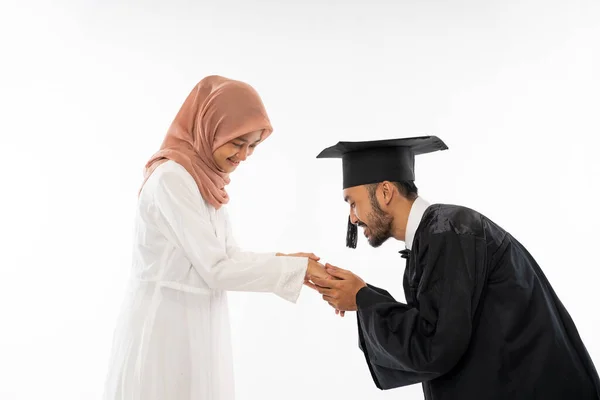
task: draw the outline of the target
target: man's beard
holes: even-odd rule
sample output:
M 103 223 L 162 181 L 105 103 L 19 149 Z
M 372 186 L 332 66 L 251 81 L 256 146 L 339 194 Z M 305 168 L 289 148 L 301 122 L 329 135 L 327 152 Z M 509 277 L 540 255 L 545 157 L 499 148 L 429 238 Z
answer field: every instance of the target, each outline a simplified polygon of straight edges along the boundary
M 380 207 L 376 198 L 374 196 L 370 199 L 373 210 L 369 215 L 369 225 L 367 226 L 370 232 L 368 239 L 370 245 L 375 248 L 379 247 L 389 239 L 392 235 L 392 229 L 393 217 L 385 213 Z M 365 225 L 360 223 L 359 223 L 359 225 Z

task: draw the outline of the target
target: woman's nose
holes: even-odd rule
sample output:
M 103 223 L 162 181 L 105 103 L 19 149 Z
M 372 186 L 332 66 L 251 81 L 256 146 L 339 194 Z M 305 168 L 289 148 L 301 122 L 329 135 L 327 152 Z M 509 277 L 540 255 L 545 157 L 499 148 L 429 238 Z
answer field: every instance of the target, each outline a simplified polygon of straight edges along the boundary
M 242 161 L 246 160 L 246 159 L 248 155 L 248 150 L 245 146 L 243 149 L 238 152 L 238 159 Z

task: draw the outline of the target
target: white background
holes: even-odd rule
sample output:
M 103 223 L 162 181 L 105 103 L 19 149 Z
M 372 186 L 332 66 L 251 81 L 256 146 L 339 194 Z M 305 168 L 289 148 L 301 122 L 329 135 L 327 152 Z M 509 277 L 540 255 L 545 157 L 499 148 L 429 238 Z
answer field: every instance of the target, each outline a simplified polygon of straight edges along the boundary
M 427 201 L 466 205 L 487 215 L 522 241 L 536 258 L 575 321 L 594 361 L 600 367 L 600 319 L 598 289 L 599 183 L 600 3 L 596 1 L 317 1 L 189 2 L 54 1 L 50 4 L 3 0 L 0 9 L 0 257 L 0 399 L 100 400 L 112 332 L 128 272 L 136 197 L 144 163 L 160 144 L 167 129 L 189 91 L 204 75 L 217 74 L 250 82 L 262 96 L 276 130 L 273 134 L 232 177 L 230 210 L 238 240 L 249 250 L 311 251 L 404 299 L 401 282 L 404 262 L 397 253 L 404 244 L 390 241 L 379 249 L 370 249 L 361 235 L 357 251 L 344 248 L 347 209 L 342 200 L 340 161 L 314 159 L 320 150 L 341 140 L 366 140 L 432 134 L 444 139 L 451 150 L 418 157 L 416 182 Z M 232 293 L 231 302 L 238 400 L 328 398 L 421 399 L 420 385 L 384 392 L 375 388 L 358 347 L 354 313 L 340 320 L 316 293 L 305 290 L 296 306 L 268 294 Z

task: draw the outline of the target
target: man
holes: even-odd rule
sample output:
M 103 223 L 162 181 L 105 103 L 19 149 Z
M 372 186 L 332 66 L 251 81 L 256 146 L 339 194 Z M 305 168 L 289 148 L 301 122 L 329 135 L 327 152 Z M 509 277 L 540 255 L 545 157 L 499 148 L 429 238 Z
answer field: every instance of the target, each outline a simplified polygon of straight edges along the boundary
M 349 271 L 327 265 L 328 270 L 337 280 L 315 278 L 307 284 L 320 292 L 331 306 L 340 311 L 356 311 L 360 344 L 376 386 L 383 390 L 422 382 L 425 398 L 439 400 L 549 399 L 574 400 L 600 399 L 600 384 L 597 372 L 571 318 L 538 265 L 523 245 L 499 226 L 476 211 L 460 206 L 428 203 L 419 196 L 414 181 L 414 156 L 448 148 L 437 136 L 421 137 L 370 142 L 342 142 L 323 151 L 317 158 L 342 158 L 344 197 L 350 206 L 347 246 L 356 248 L 357 226 L 362 227 L 371 246 L 377 247 L 390 238 L 405 242 L 406 250 L 402 251 L 406 264 L 403 283 L 407 304 L 396 301 L 388 292 L 368 284 Z

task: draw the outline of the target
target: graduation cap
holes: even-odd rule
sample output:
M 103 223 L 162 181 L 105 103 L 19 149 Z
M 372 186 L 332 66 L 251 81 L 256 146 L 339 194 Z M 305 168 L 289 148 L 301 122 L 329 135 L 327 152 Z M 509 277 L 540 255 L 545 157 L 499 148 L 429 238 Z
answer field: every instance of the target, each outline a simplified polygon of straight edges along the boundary
M 324 149 L 316 158 L 341 158 L 343 171 L 343 189 L 386 181 L 394 182 L 399 181 L 415 181 L 414 167 L 416 155 L 424 154 L 448 149 L 447 145 L 436 136 L 421 136 L 417 137 L 357 142 L 339 142 L 335 145 Z M 357 226 L 352 224 L 349 217 L 347 239 L 347 247 L 356 248 L 357 238 Z

